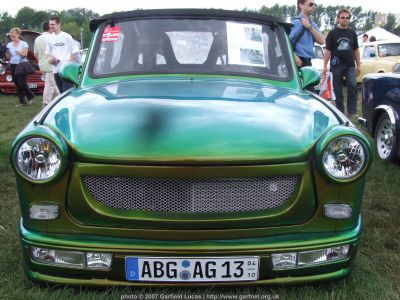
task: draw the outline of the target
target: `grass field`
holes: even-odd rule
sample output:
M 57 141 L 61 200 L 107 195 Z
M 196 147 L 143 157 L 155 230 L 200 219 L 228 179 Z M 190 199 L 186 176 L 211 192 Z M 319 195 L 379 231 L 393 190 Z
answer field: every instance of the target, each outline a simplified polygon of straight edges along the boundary
M 0 95 L 0 248 L 0 299 L 97 299 L 126 299 L 153 300 L 146 296 L 160 294 L 166 295 L 183 293 L 200 295 L 225 293 L 242 295 L 253 294 L 265 295 L 263 299 L 372 299 L 382 300 L 387 299 L 400 299 L 400 238 L 400 166 L 384 163 L 375 159 L 369 172 L 363 206 L 364 225 L 362 238 L 354 270 L 351 276 L 343 280 L 316 285 L 280 286 L 257 288 L 247 288 L 219 289 L 215 288 L 199 289 L 146 289 L 124 288 L 108 288 L 97 290 L 93 289 L 64 287 L 46 287 L 33 284 L 24 277 L 22 265 L 22 258 L 18 235 L 19 207 L 14 177 L 9 160 L 9 153 L 12 141 L 16 135 L 33 116 L 41 109 L 41 98 L 37 97 L 33 105 L 24 107 L 15 107 L 17 97 Z M 154 300 L 163 299 L 160 295 Z

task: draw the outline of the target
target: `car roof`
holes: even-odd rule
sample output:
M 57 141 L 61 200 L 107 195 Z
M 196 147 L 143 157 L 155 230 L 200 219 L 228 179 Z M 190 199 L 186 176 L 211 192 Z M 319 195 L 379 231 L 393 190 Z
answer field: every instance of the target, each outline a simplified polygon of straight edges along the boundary
M 400 43 L 400 36 L 399 39 L 385 40 L 379 40 L 372 42 L 366 42 L 361 45 L 362 46 L 376 45 L 383 44 Z
M 279 17 L 251 12 L 214 9 L 155 9 L 153 10 L 136 10 L 124 12 L 118 12 L 104 15 L 90 21 L 90 28 L 93 33 L 99 25 L 105 22 L 111 24 L 115 21 L 134 19 L 157 17 L 163 18 L 172 17 L 188 17 L 192 18 L 201 17 L 205 17 L 225 19 L 233 19 L 247 21 L 257 21 L 262 23 L 281 24 L 288 32 L 292 26 L 290 23 L 286 23 Z

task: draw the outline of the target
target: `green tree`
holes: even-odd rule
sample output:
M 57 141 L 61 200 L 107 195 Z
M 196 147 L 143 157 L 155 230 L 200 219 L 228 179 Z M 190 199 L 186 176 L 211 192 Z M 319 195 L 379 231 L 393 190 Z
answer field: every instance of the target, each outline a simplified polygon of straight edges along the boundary
M 399 36 L 400 36 L 400 25 L 398 26 L 394 29 L 393 33 Z
M 319 7 L 318 5 L 312 17 L 312 20 L 317 24 L 320 29 L 324 24 L 323 20 L 325 19 L 323 17 L 325 12 L 325 8 L 321 5 Z
M 36 11 L 34 9 L 25 6 L 18 11 L 15 18 L 15 22 L 17 26 L 23 29 L 28 29 L 37 28 L 37 23 L 35 23 L 36 20 L 32 17 L 35 15 Z
M 335 26 L 336 28 L 337 21 L 336 23 L 337 17 L 337 13 L 340 8 L 339 6 L 327 6 L 325 9 L 325 14 L 324 19 L 327 29 L 333 29 Z
M 390 13 L 387 15 L 386 24 L 382 27 L 386 30 L 390 32 L 394 32 L 396 27 L 396 18 L 394 14 Z
M 347 7 L 351 12 L 352 15 L 351 20 L 349 24 L 349 27 L 354 30 L 357 31 L 359 27 L 363 22 L 362 13 L 362 8 L 360 7 L 351 7 L 353 8 Z
M 33 24 L 34 22 L 34 26 L 30 29 L 35 29 L 39 31 L 40 33 L 42 30 L 42 23 L 49 20 L 51 16 L 51 14 L 47 11 L 39 10 L 41 11 L 36 11 L 32 17 L 34 19 Z
M 74 38 L 80 42 L 82 47 L 86 49 L 89 45 L 92 37 L 92 34 L 89 28 L 89 22 L 91 19 L 99 17 L 99 14 L 95 13 L 94 11 L 82 8 L 73 8 L 75 9 L 63 10 L 58 14 L 62 20 L 63 25 L 62 26 L 62 30 L 71 34 Z M 68 24 L 67 27 L 64 25 Z M 78 26 L 71 25 L 73 24 Z
M 100 16 L 96 13 L 94 11 L 83 8 L 74 8 L 72 9 L 65 10 L 60 13 L 60 17 L 65 21 L 72 22 L 74 22 L 78 24 L 78 26 L 82 26 L 83 24 L 87 23 L 87 21 Z
M 0 15 L 0 35 L 7 33 L 12 27 L 16 27 L 15 26 L 14 18 L 7 12 L 1 12 Z M 3 38 L 1 35 L 0 39 L 1 42 L 3 39 Z
M 379 13 L 375 11 L 367 11 L 362 13 L 361 12 L 360 20 L 358 24 L 358 30 L 364 32 L 374 28 L 375 24 L 374 26 L 375 16 Z
M 61 30 L 66 32 L 70 34 L 74 39 L 79 40 L 80 38 L 80 30 L 81 30 L 79 25 L 78 24 L 74 22 L 71 22 L 65 23 L 63 21 L 62 25 Z

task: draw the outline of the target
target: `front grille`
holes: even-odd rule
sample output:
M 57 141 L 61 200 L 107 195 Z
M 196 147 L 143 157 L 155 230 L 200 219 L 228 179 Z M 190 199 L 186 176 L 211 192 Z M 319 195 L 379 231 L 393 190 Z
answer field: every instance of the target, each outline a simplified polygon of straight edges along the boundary
M 27 82 L 39 82 L 43 81 L 41 79 L 41 74 L 31 74 L 33 75 L 28 75 L 27 78 Z
M 257 211 L 275 208 L 285 203 L 293 193 L 299 180 L 300 176 L 278 176 L 268 177 L 216 179 L 170 179 L 100 176 L 82 176 L 85 185 L 95 199 L 109 207 L 125 210 L 137 210 L 159 212 L 184 213 L 219 213 Z

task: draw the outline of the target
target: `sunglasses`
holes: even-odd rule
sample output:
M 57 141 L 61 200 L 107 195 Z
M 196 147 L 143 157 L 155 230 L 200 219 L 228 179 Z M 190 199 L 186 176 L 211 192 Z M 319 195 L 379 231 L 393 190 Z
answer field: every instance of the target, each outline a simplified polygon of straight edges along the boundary
M 305 4 L 303 5 L 308 5 L 309 7 L 313 7 L 313 6 L 317 7 L 317 4 L 315 3 L 307 3 L 309 4 Z
M 349 21 L 350 17 L 348 16 L 341 16 L 340 19 L 348 19 Z

